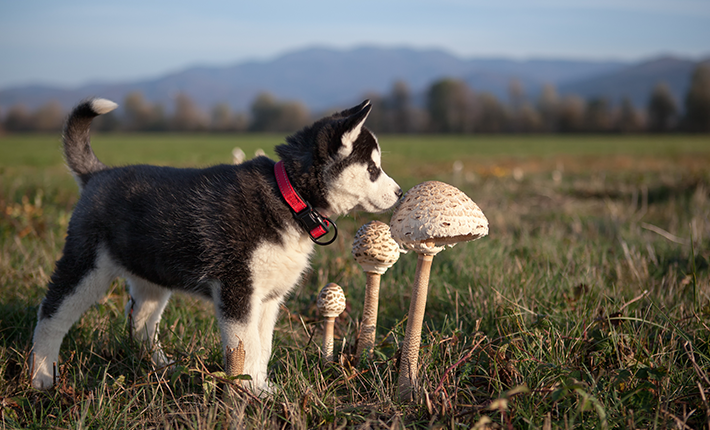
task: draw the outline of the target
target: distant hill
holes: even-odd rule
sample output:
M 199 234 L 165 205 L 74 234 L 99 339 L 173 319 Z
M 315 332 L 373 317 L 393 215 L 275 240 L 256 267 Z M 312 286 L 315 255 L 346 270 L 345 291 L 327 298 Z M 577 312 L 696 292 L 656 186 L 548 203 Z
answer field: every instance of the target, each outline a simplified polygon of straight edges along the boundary
M 604 97 L 615 103 L 619 102 L 622 98 L 627 97 L 638 107 L 646 106 L 653 88 L 660 82 L 664 82 L 675 96 L 677 102 L 681 108 L 686 93 L 689 87 L 691 74 L 699 62 L 670 56 L 666 56 L 646 61 L 618 70 L 584 79 L 563 83 L 558 89 L 561 94 L 576 94 L 584 98 Z
M 564 92 L 577 92 L 585 97 L 608 93 L 613 99 L 634 87 L 639 89 L 632 97 L 635 101 L 644 99 L 656 81 L 672 79 L 671 88 L 680 92 L 686 88 L 693 62 L 689 60 L 659 59 L 636 65 L 617 61 L 585 61 L 546 59 L 516 60 L 500 58 L 460 58 L 444 51 L 402 48 L 361 47 L 348 50 L 310 48 L 287 53 L 269 61 L 250 61 L 222 67 L 194 67 L 156 78 L 129 82 L 95 83 L 75 88 L 60 88 L 39 85 L 0 89 L 0 106 L 5 112 L 7 107 L 21 103 L 33 109 L 53 99 L 68 108 L 81 99 L 90 96 L 102 96 L 121 102 L 130 91 L 141 91 L 148 100 L 161 103 L 170 108 L 176 93 L 185 93 L 205 109 L 224 101 L 237 110 L 246 110 L 258 92 L 268 91 L 279 99 L 299 100 L 315 112 L 360 101 L 367 92 L 387 93 L 397 79 L 408 84 L 413 93 L 421 94 L 434 80 L 444 77 L 462 78 L 477 92 L 491 92 L 506 101 L 510 79 L 518 79 L 529 97 L 535 97 L 544 83 L 551 83 Z

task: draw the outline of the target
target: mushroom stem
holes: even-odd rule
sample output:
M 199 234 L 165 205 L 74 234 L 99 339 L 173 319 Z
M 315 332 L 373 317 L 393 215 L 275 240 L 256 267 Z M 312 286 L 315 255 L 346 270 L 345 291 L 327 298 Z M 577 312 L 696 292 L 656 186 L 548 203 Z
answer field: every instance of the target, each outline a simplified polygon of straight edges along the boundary
M 366 295 L 364 305 L 362 321 L 357 343 L 357 349 L 356 356 L 359 360 L 364 353 L 369 356 L 374 348 L 376 333 L 379 295 L 381 275 L 374 272 L 366 272 Z
M 418 253 L 418 257 L 414 284 L 412 290 L 412 294 L 406 330 L 401 352 L 400 366 L 397 391 L 400 401 L 405 402 L 411 401 L 418 391 L 418 383 L 417 379 L 418 371 L 418 359 L 422 328 L 426 305 L 430 272 L 433 259 L 433 255 L 427 255 Z
M 324 363 L 328 363 L 333 361 L 334 337 L 334 327 L 335 317 L 326 317 L 324 324 L 324 332 L 323 353 L 323 357 Z

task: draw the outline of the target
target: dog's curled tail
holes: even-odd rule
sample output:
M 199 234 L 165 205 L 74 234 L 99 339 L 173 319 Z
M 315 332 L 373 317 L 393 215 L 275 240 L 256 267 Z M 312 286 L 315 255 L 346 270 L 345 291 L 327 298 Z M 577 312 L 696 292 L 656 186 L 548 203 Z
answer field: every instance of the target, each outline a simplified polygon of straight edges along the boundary
M 66 162 L 76 179 L 80 187 L 84 187 L 94 173 L 107 168 L 96 156 L 91 147 L 90 136 L 90 126 L 93 118 L 99 115 L 105 114 L 115 109 L 119 105 L 109 100 L 100 98 L 86 99 L 73 109 L 66 122 L 63 133 L 63 145 Z

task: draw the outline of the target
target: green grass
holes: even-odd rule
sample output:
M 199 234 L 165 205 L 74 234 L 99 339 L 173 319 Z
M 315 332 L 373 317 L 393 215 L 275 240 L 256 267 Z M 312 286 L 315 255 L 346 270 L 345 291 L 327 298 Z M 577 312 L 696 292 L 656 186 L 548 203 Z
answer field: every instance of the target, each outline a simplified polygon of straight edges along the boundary
M 374 218 L 387 222 L 389 216 L 360 214 L 338 219 L 341 235 L 333 245 L 316 251 L 310 273 L 287 301 L 277 326 L 270 372 L 277 388 L 271 397 L 255 398 L 242 393 L 237 401 L 225 400 L 219 337 L 210 304 L 180 294 L 173 297 L 162 322 L 162 343 L 179 364 L 176 372 L 164 375 L 152 368 L 141 347 L 128 337 L 123 310 L 127 297 L 123 281 L 117 281 L 108 296 L 85 314 L 66 336 L 61 352 L 59 388 L 44 393 L 29 388 L 27 361 L 37 309 L 56 258 L 60 255 L 67 223 L 79 193 L 63 165 L 57 136 L 28 135 L 0 137 L 0 428 L 224 428 L 241 423 L 246 427 L 301 428 L 371 427 L 376 428 L 709 428 L 710 422 L 710 140 L 707 136 L 381 136 L 384 168 L 406 189 L 423 180 L 436 179 L 456 184 L 479 204 L 490 221 L 490 236 L 443 252 L 434 258 L 419 364 L 424 394 L 419 402 L 403 405 L 396 400 L 397 354 L 404 332 L 416 257 L 408 253 L 382 277 L 377 348 L 374 359 L 356 368 L 349 365 L 364 297 L 365 276 L 349 254 L 353 236 L 358 226 Z M 273 156 L 273 145 L 283 141 L 283 136 L 234 136 L 99 135 L 94 138 L 95 151 L 109 164 L 152 163 L 186 166 L 230 161 L 232 148 L 239 145 L 249 156 L 259 146 Z M 326 282 L 339 282 L 349 299 L 348 310 L 338 319 L 336 350 L 344 352 L 342 364 L 322 366 L 319 353 L 321 326 L 314 299 Z M 452 162 L 463 161 L 463 173 L 453 175 Z

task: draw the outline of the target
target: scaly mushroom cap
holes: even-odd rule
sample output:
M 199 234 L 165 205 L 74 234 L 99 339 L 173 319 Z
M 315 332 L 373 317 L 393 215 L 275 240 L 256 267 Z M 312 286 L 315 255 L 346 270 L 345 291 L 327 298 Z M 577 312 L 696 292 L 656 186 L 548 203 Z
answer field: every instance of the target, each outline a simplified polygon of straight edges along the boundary
M 393 214 L 390 224 L 391 228 L 391 235 L 400 247 L 424 254 L 434 255 L 443 250 L 445 245 L 452 246 L 459 242 L 475 240 L 488 234 L 488 220 L 478 206 L 464 193 L 455 187 L 438 181 L 429 181 L 417 185 L 408 191 Z
M 326 318 L 334 318 L 339 316 L 346 308 L 346 301 L 344 293 L 341 287 L 334 283 L 328 283 L 319 293 L 317 300 L 317 306 L 321 314 Z
M 385 223 L 378 221 L 372 221 L 359 228 L 355 236 L 352 249 L 352 254 L 365 272 L 370 272 L 382 275 L 398 260 L 400 253 L 399 247 L 390 234 L 390 227 Z

